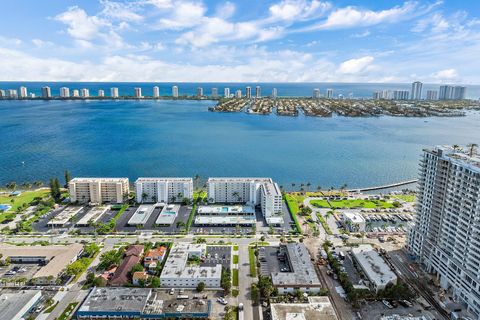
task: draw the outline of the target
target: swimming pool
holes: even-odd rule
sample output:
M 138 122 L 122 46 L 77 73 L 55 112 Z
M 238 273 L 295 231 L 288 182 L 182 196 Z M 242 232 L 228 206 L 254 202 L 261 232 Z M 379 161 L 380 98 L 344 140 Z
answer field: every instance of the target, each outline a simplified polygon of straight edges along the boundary
M 221 211 L 224 212 L 228 212 L 229 210 L 229 208 L 227 207 L 222 207 Z
M 4 204 L 0 204 L 0 211 L 8 211 L 11 207 L 10 205 Z

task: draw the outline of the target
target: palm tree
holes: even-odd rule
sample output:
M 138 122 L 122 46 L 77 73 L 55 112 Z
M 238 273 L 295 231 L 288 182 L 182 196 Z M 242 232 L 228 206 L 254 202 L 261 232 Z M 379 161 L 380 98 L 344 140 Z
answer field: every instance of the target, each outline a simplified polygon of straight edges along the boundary
M 17 185 L 15 181 L 13 181 L 11 182 L 6 184 L 7 189 L 9 189 L 13 191 L 16 189 Z
M 193 188 L 198 189 L 198 183 L 200 179 L 200 177 L 197 173 L 194 177 L 195 187 Z
M 38 188 L 42 186 L 43 184 L 43 182 L 39 180 L 36 181 L 35 182 L 34 180 L 33 185 Z
M 177 229 L 181 227 L 185 227 L 185 223 L 182 221 L 178 221 L 176 224 Z
M 32 185 L 30 184 L 32 183 L 27 182 L 23 182 L 22 185 L 23 188 L 26 189 L 30 189 Z
M 455 144 L 451 147 L 455 150 L 453 151 L 456 151 L 460 149 L 459 145 Z
M 143 192 L 141 196 L 142 199 L 142 203 L 145 202 L 146 198 L 147 200 L 148 194 L 144 192 Z

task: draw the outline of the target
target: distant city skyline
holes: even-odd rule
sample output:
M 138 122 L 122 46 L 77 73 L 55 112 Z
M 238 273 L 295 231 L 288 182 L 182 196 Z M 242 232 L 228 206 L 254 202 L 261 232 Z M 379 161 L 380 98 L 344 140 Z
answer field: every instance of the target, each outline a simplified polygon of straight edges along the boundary
M 1 81 L 88 81 L 263 82 L 343 82 L 410 83 L 414 81 L 432 83 L 479 84 L 480 78 L 476 70 L 480 69 L 480 22 L 475 2 L 443 1 L 401 1 L 375 2 L 364 0 L 353 0 L 340 2 L 312 0 L 261 0 L 256 2 L 201 0 L 140 0 L 128 1 L 98 0 L 49 2 L 48 6 L 38 1 L 25 0 L 1 4 L 4 12 L 11 12 L 0 20 L 0 60 L 9 62 L 2 65 Z

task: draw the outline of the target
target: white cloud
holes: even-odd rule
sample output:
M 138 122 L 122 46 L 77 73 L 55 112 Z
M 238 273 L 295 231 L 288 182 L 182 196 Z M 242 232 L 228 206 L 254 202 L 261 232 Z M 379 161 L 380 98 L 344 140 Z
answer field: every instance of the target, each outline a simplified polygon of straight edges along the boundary
M 147 0 L 147 3 L 151 4 L 160 9 L 165 9 L 172 8 L 173 6 L 172 0 Z
M 365 71 L 370 67 L 372 62 L 374 61 L 374 57 L 370 56 L 365 56 L 360 58 L 347 60 L 347 61 L 342 62 L 339 68 L 339 72 L 343 74 L 355 74 L 360 73 Z
M 103 8 L 100 14 L 105 17 L 111 19 L 115 19 L 123 21 L 129 21 L 138 22 L 143 20 L 143 16 L 135 12 L 139 5 L 138 3 L 134 2 L 129 2 L 125 3 L 121 2 L 116 2 L 108 0 L 101 0 L 101 4 Z
M 432 32 L 436 33 L 444 31 L 450 27 L 450 25 L 448 21 L 440 14 L 436 13 L 425 19 L 421 19 L 412 29 L 413 32 L 417 32 L 418 33 L 423 32 L 430 28 Z
M 355 33 L 350 36 L 353 38 L 362 38 L 367 37 L 372 33 L 368 30 L 366 30 L 364 31 L 359 33 Z
M 179 30 L 195 26 L 201 24 L 204 17 L 206 11 L 206 7 L 202 3 L 190 2 L 177 2 L 175 6 L 170 18 L 161 18 L 157 26 L 161 29 L 168 29 Z
M 236 6 L 231 2 L 228 1 L 224 3 L 217 7 L 216 12 L 216 16 L 226 19 L 230 18 L 235 12 L 236 10 Z
M 36 47 L 41 48 L 49 46 L 53 46 L 54 44 L 53 42 L 41 40 L 42 39 L 32 39 L 32 42 Z
M 311 1 L 309 0 L 282 0 L 282 1 L 269 7 L 269 11 L 270 15 L 270 19 L 275 20 L 284 20 L 288 21 L 308 19 L 314 17 L 324 14 L 327 10 L 331 8 L 331 4 L 328 2 L 324 2 L 316 0 Z
M 368 10 L 362 9 L 352 6 L 337 9 L 330 13 L 326 20 L 318 24 L 305 28 L 305 30 L 326 29 L 336 29 L 356 27 L 376 25 L 382 23 L 393 23 L 405 19 L 411 18 L 417 9 L 417 2 L 406 2 L 401 6 L 397 6 L 389 9 L 378 11 Z
M 88 16 L 86 12 L 82 9 L 76 6 L 68 8 L 70 9 L 60 14 L 55 17 L 56 20 L 68 25 L 67 33 L 71 36 L 77 39 L 87 40 L 91 40 L 98 37 L 101 29 L 102 28 L 109 25 L 107 21 L 96 16 Z
M 450 68 L 452 69 L 446 69 L 438 71 L 429 76 L 437 82 L 447 82 L 452 81 L 459 80 L 459 75 L 456 69 Z
M 12 38 L 1 36 L 0 37 L 0 44 L 10 46 L 19 46 L 24 43 L 23 42 L 23 41 L 17 38 Z

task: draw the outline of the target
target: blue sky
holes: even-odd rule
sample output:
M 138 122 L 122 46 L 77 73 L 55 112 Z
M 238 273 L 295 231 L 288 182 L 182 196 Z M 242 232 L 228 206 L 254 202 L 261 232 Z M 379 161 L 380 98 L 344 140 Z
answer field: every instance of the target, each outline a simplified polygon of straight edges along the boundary
M 120 81 L 307 82 L 410 82 L 416 80 L 434 83 L 455 83 L 480 84 L 480 0 L 417 1 L 375 0 L 330 1 L 310 0 L 246 0 L 240 1 L 174 0 L 87 0 L 81 1 L 61 0 L 17 0 L 2 2 L 2 18 L 0 22 L 0 60 L 2 64 L 1 80 L 64 81 Z

